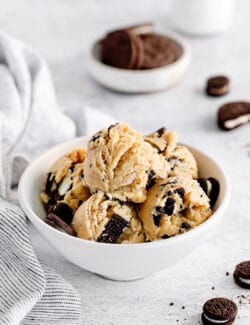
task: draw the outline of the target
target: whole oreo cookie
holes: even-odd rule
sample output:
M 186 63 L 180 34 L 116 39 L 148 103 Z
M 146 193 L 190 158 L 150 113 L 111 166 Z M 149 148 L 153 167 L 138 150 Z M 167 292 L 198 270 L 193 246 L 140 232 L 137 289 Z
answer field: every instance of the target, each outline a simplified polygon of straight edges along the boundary
M 138 50 L 140 46 L 140 38 L 128 30 L 118 30 L 120 31 L 110 32 L 102 42 L 102 60 L 105 64 L 120 68 L 127 69 L 134 69 L 138 64 Z
M 154 34 L 142 34 L 141 39 L 143 44 L 144 52 L 144 60 L 142 68 L 145 69 L 150 69 L 167 65 L 177 60 L 178 55 L 178 51 L 176 45 L 170 40 L 160 35 Z
M 250 261 L 246 261 L 237 265 L 233 274 L 235 282 L 241 287 L 246 289 L 250 289 Z
M 237 314 L 237 306 L 233 301 L 226 298 L 214 298 L 209 300 L 203 305 L 202 321 L 204 325 L 213 325 L 218 324 L 229 325 L 233 324 Z
M 206 90 L 207 95 L 216 97 L 226 95 L 229 91 L 229 80 L 227 77 L 223 76 L 217 76 L 209 79 L 208 79 L 207 83 Z
M 249 122 L 250 120 L 250 103 L 248 102 L 232 102 L 224 105 L 220 107 L 218 111 L 218 115 L 217 119 L 219 127 L 225 130 L 231 130 Z

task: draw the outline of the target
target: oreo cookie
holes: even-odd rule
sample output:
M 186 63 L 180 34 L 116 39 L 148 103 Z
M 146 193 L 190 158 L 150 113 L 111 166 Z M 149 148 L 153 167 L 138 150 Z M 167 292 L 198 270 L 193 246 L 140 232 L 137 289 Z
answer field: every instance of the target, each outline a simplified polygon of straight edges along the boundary
M 179 50 L 174 42 L 166 37 L 154 33 L 153 24 L 149 23 L 136 25 L 108 33 L 101 44 L 101 59 L 103 63 L 115 67 L 125 69 L 150 69 L 163 66 L 173 62 L 179 57 Z
M 232 130 L 236 128 L 249 122 L 250 120 L 250 103 L 248 102 L 233 102 L 225 104 L 219 108 L 217 116 L 217 122 L 219 127 L 224 130 Z
M 231 325 L 233 324 L 237 314 L 237 306 L 233 301 L 226 298 L 223 298 L 219 297 L 217 298 L 213 298 L 209 300 L 204 304 L 203 309 L 202 317 L 202 321 L 204 325 L 214 325 L 216 324 Z
M 138 64 L 138 50 L 140 46 L 137 44 L 141 41 L 137 36 L 128 30 L 120 30 L 109 33 L 106 37 L 102 42 L 102 60 L 105 64 L 119 68 L 128 69 L 134 69 Z
M 145 34 L 140 36 L 143 44 L 144 54 L 144 59 L 142 67 L 144 69 L 150 69 L 160 67 L 172 63 L 177 60 L 178 55 L 178 51 L 176 45 L 170 40 L 160 35 L 154 34 Z
M 208 178 L 200 178 L 197 180 L 203 190 L 210 199 L 210 203 L 211 209 L 215 204 L 219 195 L 220 189 L 220 185 L 217 179 L 213 178 L 214 177 L 210 177 Z
M 52 213 L 49 213 L 44 220 L 45 222 L 46 223 L 52 227 L 58 230 L 68 234 L 72 236 L 76 236 L 76 234 L 72 227 L 65 222 L 58 216 Z
M 250 289 L 250 261 L 244 261 L 237 265 L 233 274 L 235 282 L 241 287 L 246 289 Z
M 48 211 L 50 213 L 52 213 L 56 215 L 62 219 L 65 222 L 69 225 L 71 224 L 73 217 L 73 213 L 71 209 L 67 204 L 63 202 L 60 202 L 50 207 Z
M 217 76 L 209 79 L 208 79 L 207 83 L 206 90 L 207 95 L 216 97 L 226 95 L 229 91 L 229 78 L 228 78 L 224 76 Z
M 99 236 L 97 239 L 97 242 L 108 243 L 117 243 L 117 241 L 123 232 L 125 228 L 127 228 L 129 226 L 129 222 L 125 219 L 119 215 L 115 214 L 114 213 L 106 225 L 104 230 Z

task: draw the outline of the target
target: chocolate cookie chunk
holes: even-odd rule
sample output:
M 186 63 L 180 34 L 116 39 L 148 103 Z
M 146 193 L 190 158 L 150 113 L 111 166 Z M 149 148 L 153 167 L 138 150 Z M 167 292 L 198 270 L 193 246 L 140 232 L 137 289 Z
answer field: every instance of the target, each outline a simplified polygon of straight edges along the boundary
M 98 242 L 109 243 L 116 243 L 118 239 L 123 232 L 124 228 L 125 228 L 129 226 L 129 222 L 120 216 L 116 214 L 113 214 L 111 218 L 107 224 L 104 230 L 100 235 L 97 240 Z
M 52 213 L 51 213 L 47 215 L 47 216 L 44 220 L 47 224 L 58 230 L 66 233 L 72 236 L 76 236 L 76 234 L 72 227 L 65 222 L 59 217 L 56 215 Z
M 228 93 L 229 91 L 229 80 L 227 77 L 223 76 L 217 76 L 209 79 L 208 79 L 207 83 L 206 90 L 207 95 L 212 96 L 219 97 L 217 96 L 222 96 Z
M 169 64 L 177 60 L 178 55 L 178 51 L 176 45 L 170 40 L 160 35 L 154 34 L 145 34 L 140 36 L 143 44 L 144 52 L 144 60 L 142 68 L 145 69 L 150 69 L 163 66 Z
M 137 65 L 138 57 L 138 47 L 139 49 L 138 43 L 140 40 L 136 35 L 127 30 L 120 30 L 108 34 L 102 43 L 102 59 L 103 63 L 116 67 L 126 69 L 133 69 Z
M 233 324 L 234 321 L 237 314 L 237 305 L 232 301 L 226 298 L 214 298 L 209 300 L 205 303 L 203 307 L 202 320 L 204 325 L 213 325 L 218 324 L 229 325 Z
M 69 226 L 73 218 L 73 214 L 71 209 L 67 204 L 63 202 L 60 202 L 55 205 L 51 206 L 48 211 L 50 213 L 52 213 L 58 216 L 65 222 L 66 222 Z
M 221 128 L 225 130 L 231 130 L 249 122 L 250 120 L 250 103 L 248 102 L 232 102 L 224 105 L 219 108 L 218 113 L 217 119 L 218 125 Z
M 198 181 L 200 185 L 203 190 L 207 195 L 210 199 L 210 206 L 213 207 L 216 202 L 219 195 L 220 189 L 220 185 L 217 179 L 216 179 L 212 177 L 207 178 L 209 179 L 203 178 L 199 178 Z
M 235 282 L 241 287 L 246 289 L 250 289 L 250 261 L 246 261 L 237 265 L 233 274 Z

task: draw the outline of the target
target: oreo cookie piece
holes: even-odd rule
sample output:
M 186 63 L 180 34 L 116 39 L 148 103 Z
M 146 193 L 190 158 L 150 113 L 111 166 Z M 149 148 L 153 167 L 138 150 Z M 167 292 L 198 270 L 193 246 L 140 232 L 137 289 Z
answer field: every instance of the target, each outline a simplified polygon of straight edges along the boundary
M 219 195 L 220 189 L 220 185 L 217 179 L 216 179 L 212 177 L 207 178 L 209 179 L 204 178 L 200 178 L 197 180 L 203 190 L 210 199 L 210 204 L 211 208 L 213 207 L 216 202 Z
M 120 30 L 109 33 L 106 37 L 102 42 L 102 62 L 108 65 L 113 66 L 118 68 L 129 69 L 133 69 L 138 63 L 138 43 L 140 41 L 136 35 L 127 30 Z
M 237 265 L 233 274 L 235 282 L 241 287 L 246 289 L 250 289 L 250 261 L 244 261 Z
M 150 69 L 160 67 L 169 64 L 177 60 L 178 55 L 178 51 L 176 46 L 174 42 L 160 35 L 154 34 L 145 34 L 140 36 L 143 44 L 144 52 L 144 61 L 142 67 L 144 69 Z
M 237 306 L 233 301 L 226 298 L 212 298 L 205 303 L 203 307 L 202 320 L 203 324 L 206 325 L 213 325 L 218 324 L 229 325 L 233 324 L 237 314 Z
M 207 95 L 216 97 L 226 95 L 229 91 L 229 78 L 228 78 L 224 76 L 217 76 L 209 79 L 208 79 L 207 83 L 206 90 Z
M 129 226 L 129 222 L 127 220 L 116 214 L 113 214 L 111 218 L 106 225 L 104 230 L 99 236 L 97 239 L 97 242 L 110 243 L 116 243 L 119 238 L 123 232 L 125 228 L 127 228 Z
M 217 122 L 219 127 L 224 130 L 228 130 L 229 131 L 249 122 L 250 120 L 250 103 L 248 102 L 232 102 L 224 105 L 219 108 L 217 116 Z
M 60 202 L 50 207 L 48 211 L 50 213 L 52 213 L 58 216 L 65 222 L 69 225 L 70 225 L 73 218 L 73 213 L 71 209 L 67 204 L 63 202 Z
M 72 236 L 76 236 L 76 234 L 72 227 L 65 222 L 58 216 L 52 213 L 49 213 L 44 220 L 47 224 L 58 230 L 68 234 Z

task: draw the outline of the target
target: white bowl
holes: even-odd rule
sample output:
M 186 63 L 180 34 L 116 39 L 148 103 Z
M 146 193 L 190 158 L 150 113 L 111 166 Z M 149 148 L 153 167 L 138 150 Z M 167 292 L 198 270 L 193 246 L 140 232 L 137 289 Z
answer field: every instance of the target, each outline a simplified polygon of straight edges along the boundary
M 200 170 L 200 174 L 205 177 L 212 176 L 219 180 L 221 189 L 213 214 L 206 222 L 194 229 L 186 233 L 164 240 L 154 242 L 138 244 L 108 244 L 89 241 L 70 236 L 55 229 L 48 225 L 42 220 L 45 216 L 45 211 L 39 195 L 49 166 L 59 157 L 68 151 L 78 147 L 87 145 L 88 137 L 83 137 L 62 144 L 53 148 L 39 157 L 29 165 L 22 176 L 19 186 L 18 192 L 21 205 L 27 216 L 38 230 L 44 237 L 53 246 L 68 260 L 82 268 L 114 280 L 133 280 L 144 277 L 169 267 L 180 261 L 206 240 L 221 219 L 230 198 L 230 188 L 227 177 L 219 165 L 213 160 L 200 151 L 193 148 L 189 147 L 197 160 Z
M 182 80 L 189 66 L 191 57 L 191 51 L 189 46 L 185 40 L 181 37 L 172 32 L 159 32 L 160 34 L 165 36 L 172 40 L 176 44 L 180 54 L 179 58 L 175 62 L 165 66 L 157 68 L 144 70 L 136 70 L 122 69 L 106 65 L 100 61 L 100 41 L 97 41 L 92 47 L 88 56 L 87 67 L 90 74 L 97 82 L 106 87 L 116 91 L 128 93 L 147 93 L 159 91 L 167 89 L 175 85 Z

